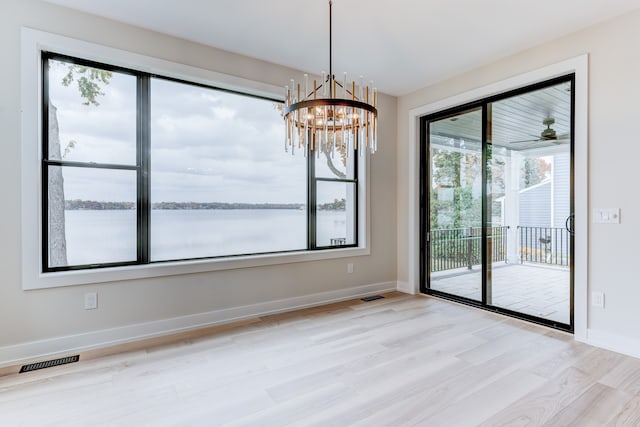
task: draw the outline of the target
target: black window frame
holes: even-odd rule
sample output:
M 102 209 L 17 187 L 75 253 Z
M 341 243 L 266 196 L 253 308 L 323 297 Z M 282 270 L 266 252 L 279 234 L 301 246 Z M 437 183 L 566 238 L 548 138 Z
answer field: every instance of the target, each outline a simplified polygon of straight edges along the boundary
M 317 177 L 315 171 L 316 159 L 316 155 L 312 154 L 307 156 L 308 182 L 308 209 L 309 213 L 308 232 L 309 249 L 314 250 L 353 247 L 357 247 L 358 239 L 358 232 L 359 228 L 358 223 L 359 218 L 358 211 L 358 157 L 361 153 L 355 150 L 351 154 L 354 163 L 353 178 L 341 178 Z M 353 184 L 354 188 L 354 203 L 356 207 L 354 215 L 354 244 L 340 244 L 317 246 L 317 187 L 319 182 L 328 182 Z
M 491 104 L 513 97 L 554 86 L 563 83 L 569 83 L 571 88 L 570 107 L 571 145 L 570 186 L 571 190 L 570 211 L 575 212 L 575 137 L 576 115 L 576 72 L 571 72 L 472 101 L 427 114 L 419 117 L 419 183 L 420 187 L 419 206 L 419 234 L 420 238 L 419 257 L 419 288 L 421 293 L 435 296 L 478 308 L 550 327 L 570 333 L 574 333 L 575 319 L 574 313 L 575 299 L 575 243 L 573 234 L 571 234 L 570 274 L 570 297 L 569 306 L 570 320 L 567 324 L 537 316 L 527 314 L 506 308 L 487 304 L 487 272 L 490 265 L 486 246 L 488 217 L 487 190 L 487 160 L 490 156 L 487 149 L 491 144 L 488 134 L 488 110 Z M 431 208 L 429 198 L 428 182 L 431 166 L 429 161 L 431 144 L 430 139 L 430 122 L 468 111 L 473 109 L 482 109 L 482 208 L 482 276 L 481 282 L 482 294 L 480 301 L 448 293 L 431 288 L 428 268 L 430 259 L 429 240 L 429 213 Z
M 359 214 L 358 151 L 354 150 L 351 154 L 354 158 L 354 178 L 328 178 L 315 176 L 315 155 L 308 150 L 306 158 L 307 200 L 306 238 L 307 244 L 305 249 L 234 254 L 206 257 L 150 261 L 150 220 L 151 208 L 150 197 L 151 173 L 150 166 L 151 134 L 150 87 L 152 78 L 161 79 L 273 102 L 283 104 L 283 100 L 162 75 L 145 72 L 128 68 L 43 50 L 40 59 L 42 81 L 41 86 L 41 162 L 41 273 L 99 269 L 128 266 L 160 264 L 164 263 L 208 259 L 230 259 L 255 255 L 280 254 L 308 251 L 320 251 L 330 249 L 359 247 L 358 228 Z M 135 261 L 74 265 L 49 267 L 49 257 L 48 212 L 49 208 L 48 171 L 50 166 L 119 170 L 131 170 L 136 172 L 136 240 L 137 244 Z M 49 92 L 48 60 L 53 60 L 135 76 L 136 80 L 136 164 L 132 165 L 56 160 L 49 159 L 49 124 L 48 120 Z M 328 246 L 318 246 L 316 240 L 317 184 L 321 181 L 353 183 L 355 200 L 354 221 L 354 243 Z

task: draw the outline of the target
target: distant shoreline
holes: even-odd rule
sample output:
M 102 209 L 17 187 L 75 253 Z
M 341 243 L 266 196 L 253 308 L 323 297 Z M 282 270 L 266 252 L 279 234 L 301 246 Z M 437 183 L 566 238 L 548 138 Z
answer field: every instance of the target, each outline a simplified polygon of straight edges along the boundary
M 248 209 L 295 209 L 297 210 L 305 208 L 304 204 L 256 203 L 235 203 L 213 202 L 158 202 L 151 205 L 151 210 L 208 210 L 217 209 L 215 210 Z M 133 202 L 108 202 L 81 200 L 65 200 L 65 210 L 135 210 L 137 205 Z
M 151 210 L 302 210 L 306 209 L 306 205 L 298 203 L 236 203 L 214 202 L 158 202 L 151 205 Z M 135 210 L 137 205 L 133 202 L 110 202 L 83 200 L 65 200 L 65 210 Z M 318 210 L 345 210 L 345 200 L 335 201 L 336 202 L 322 204 L 318 206 Z

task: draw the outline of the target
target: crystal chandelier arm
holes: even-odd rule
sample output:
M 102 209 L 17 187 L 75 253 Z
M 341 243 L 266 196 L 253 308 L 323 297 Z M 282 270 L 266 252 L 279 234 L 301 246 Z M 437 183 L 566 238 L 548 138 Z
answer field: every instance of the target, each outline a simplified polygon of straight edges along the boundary
M 351 95 L 353 98 L 354 99 L 359 100 L 357 96 L 356 97 L 354 91 L 348 89 L 348 86 L 336 80 L 334 80 L 334 84 L 336 85 L 343 90 L 344 90 L 345 96 L 346 99 L 347 95 Z
M 377 109 L 372 105 L 362 101 L 336 98 L 322 98 L 320 99 L 314 99 L 302 101 L 289 105 L 284 108 L 284 116 L 288 115 L 290 112 L 304 108 L 308 108 L 324 106 L 338 106 L 349 107 L 366 110 L 377 116 Z

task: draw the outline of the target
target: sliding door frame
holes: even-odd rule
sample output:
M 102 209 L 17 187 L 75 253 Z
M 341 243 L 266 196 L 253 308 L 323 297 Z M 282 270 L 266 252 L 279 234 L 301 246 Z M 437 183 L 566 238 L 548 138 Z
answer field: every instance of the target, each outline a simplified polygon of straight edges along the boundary
M 431 113 L 419 118 L 419 280 L 420 292 L 509 316 L 573 333 L 575 325 L 574 317 L 575 247 L 575 234 L 570 232 L 570 254 L 569 258 L 570 280 L 570 300 L 569 304 L 570 322 L 567 324 L 488 304 L 488 275 L 492 263 L 487 259 L 488 221 L 487 190 L 487 180 L 488 114 L 489 105 L 498 101 L 564 83 L 571 83 L 570 109 L 570 159 L 570 213 L 575 214 L 575 156 L 576 80 L 575 71 L 536 83 L 503 92 L 498 94 Z M 482 162 L 481 166 L 482 180 L 482 212 L 481 216 L 482 226 L 481 248 L 482 252 L 482 297 L 480 301 L 447 293 L 430 288 L 430 269 L 428 268 L 431 257 L 429 241 L 430 219 L 430 164 L 430 123 L 477 108 L 482 108 Z

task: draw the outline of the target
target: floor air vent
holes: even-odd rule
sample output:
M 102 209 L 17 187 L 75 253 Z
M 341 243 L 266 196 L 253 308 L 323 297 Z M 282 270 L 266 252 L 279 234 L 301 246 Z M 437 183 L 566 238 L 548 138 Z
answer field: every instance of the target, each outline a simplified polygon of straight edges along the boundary
M 366 302 L 375 301 L 373 300 L 383 299 L 384 297 L 380 295 L 372 295 L 374 296 L 370 296 L 362 298 L 361 299 L 362 301 Z
M 79 355 L 72 356 L 56 359 L 35 363 L 22 366 L 19 373 L 23 373 L 46 368 L 77 362 L 79 359 Z

